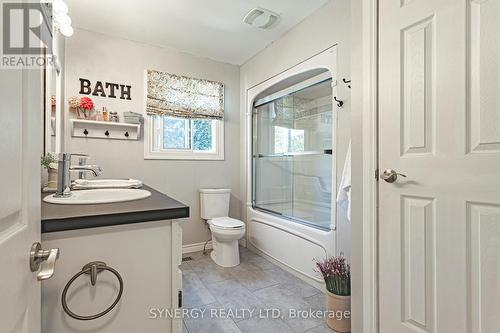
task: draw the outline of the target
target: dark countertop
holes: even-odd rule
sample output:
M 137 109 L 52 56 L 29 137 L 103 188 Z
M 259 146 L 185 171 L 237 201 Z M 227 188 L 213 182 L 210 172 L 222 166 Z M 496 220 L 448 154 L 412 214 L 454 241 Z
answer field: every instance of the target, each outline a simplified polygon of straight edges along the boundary
M 133 201 L 103 204 L 77 205 L 69 205 L 53 204 L 47 203 L 42 200 L 41 207 L 41 233 L 100 227 L 163 220 L 168 220 L 189 217 L 189 207 L 174 199 L 147 186 L 141 188 L 151 192 L 151 196 L 147 198 Z M 42 193 L 42 199 L 46 196 L 52 194 Z

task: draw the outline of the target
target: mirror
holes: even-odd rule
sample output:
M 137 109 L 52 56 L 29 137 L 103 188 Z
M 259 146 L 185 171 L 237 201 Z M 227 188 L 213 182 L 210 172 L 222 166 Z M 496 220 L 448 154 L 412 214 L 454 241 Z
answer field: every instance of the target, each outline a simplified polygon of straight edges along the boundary
M 55 132 L 56 108 L 57 101 L 56 94 L 56 86 L 57 72 L 54 65 L 46 65 L 44 73 L 44 88 L 45 92 L 44 97 L 45 104 L 44 113 L 44 122 L 45 126 L 44 131 L 44 153 L 55 152 L 56 130 Z
M 52 37 L 53 51 L 53 61 L 46 61 L 46 65 L 44 69 L 44 128 L 44 145 L 43 149 L 44 153 L 58 153 L 62 151 L 63 147 L 64 138 L 63 134 L 64 124 L 63 112 L 64 108 L 63 79 L 63 61 L 64 39 L 57 31 L 53 31 Z

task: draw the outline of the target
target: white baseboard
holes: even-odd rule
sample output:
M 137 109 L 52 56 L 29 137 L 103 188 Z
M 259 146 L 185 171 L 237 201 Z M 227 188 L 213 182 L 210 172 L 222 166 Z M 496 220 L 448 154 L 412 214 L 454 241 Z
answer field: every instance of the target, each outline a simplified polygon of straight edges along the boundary
M 182 246 L 182 252 L 183 254 L 202 251 L 205 244 L 205 242 L 199 242 L 201 243 L 187 244 Z M 206 246 L 206 249 L 212 249 L 212 243 L 213 242 L 209 241 Z
M 203 248 L 205 244 L 205 242 L 200 242 L 202 243 L 187 244 L 182 246 L 182 252 L 183 254 L 196 252 L 203 251 Z M 245 237 L 244 239 L 243 237 L 239 242 L 240 246 L 246 247 L 247 246 Z M 206 246 L 206 249 L 212 249 L 212 241 L 209 241 Z

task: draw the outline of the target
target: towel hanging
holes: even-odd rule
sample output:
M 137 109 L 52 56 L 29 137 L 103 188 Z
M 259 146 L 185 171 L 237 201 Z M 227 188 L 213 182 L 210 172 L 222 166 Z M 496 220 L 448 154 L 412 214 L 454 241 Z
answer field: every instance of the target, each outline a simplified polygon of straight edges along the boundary
M 337 202 L 339 206 L 346 210 L 347 218 L 350 222 L 351 218 L 351 142 L 349 142 L 348 150 L 346 156 L 343 169 L 342 178 L 339 187 L 337 197 Z

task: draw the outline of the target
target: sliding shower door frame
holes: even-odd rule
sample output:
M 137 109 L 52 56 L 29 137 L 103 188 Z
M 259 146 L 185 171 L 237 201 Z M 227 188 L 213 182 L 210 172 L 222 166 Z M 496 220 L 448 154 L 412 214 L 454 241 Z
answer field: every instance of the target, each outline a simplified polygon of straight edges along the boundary
M 336 202 L 336 177 L 336 160 L 334 157 L 336 143 L 337 125 L 337 117 L 336 110 L 332 100 L 331 148 L 323 150 L 322 153 L 331 155 L 331 174 L 330 219 L 330 223 L 328 227 L 322 226 L 298 217 L 285 214 L 266 208 L 259 206 L 256 197 L 257 187 L 256 183 L 257 179 L 256 152 L 254 151 L 255 129 L 254 118 L 256 114 L 255 108 L 265 105 L 281 98 L 301 91 L 327 81 L 331 81 L 332 97 L 335 96 L 336 88 L 336 82 L 334 74 L 328 68 L 324 68 L 325 72 L 306 79 L 299 82 L 279 91 L 255 100 L 252 104 L 250 112 L 251 116 L 250 123 L 250 144 L 251 174 L 250 195 L 252 208 L 278 217 L 313 228 L 325 231 L 336 230 L 336 221 L 337 217 Z M 293 157 L 293 155 L 303 155 L 301 154 L 283 154 L 283 157 Z M 292 203 L 293 201 L 294 192 L 292 183 Z M 305 154 L 314 152 L 305 152 Z
M 257 191 L 257 170 L 256 159 L 261 157 L 292 158 L 295 156 L 328 154 L 332 155 L 331 160 L 332 167 L 335 162 L 332 151 L 336 149 L 332 149 L 335 144 L 335 111 L 333 103 L 334 90 L 336 85 L 330 72 L 328 70 L 318 75 L 316 75 L 259 99 L 253 103 L 252 116 L 252 198 L 252 208 L 276 216 L 281 217 L 292 222 L 318 229 L 328 231 L 334 228 L 335 215 L 335 210 L 332 210 L 335 200 L 336 193 L 333 182 L 331 190 L 330 201 L 330 222 L 328 226 L 324 226 L 293 215 L 282 213 L 272 209 L 263 207 L 258 204 L 256 195 Z M 331 148 L 314 151 L 294 152 L 290 152 L 279 154 L 262 155 L 254 150 L 255 146 L 256 135 L 255 130 L 260 125 L 256 123 L 256 117 L 258 113 L 256 109 L 260 107 L 315 86 L 316 86 L 330 81 L 332 99 L 329 102 L 333 104 L 329 114 L 332 116 L 331 141 Z M 292 213 L 295 208 L 295 198 L 294 180 L 292 180 L 291 189 Z M 331 179 L 335 178 L 335 172 L 330 167 Z M 267 134 L 270 138 L 274 137 L 274 132 Z M 295 175 L 294 170 L 292 172 L 292 179 Z M 291 164 L 294 165 L 294 159 Z

